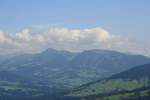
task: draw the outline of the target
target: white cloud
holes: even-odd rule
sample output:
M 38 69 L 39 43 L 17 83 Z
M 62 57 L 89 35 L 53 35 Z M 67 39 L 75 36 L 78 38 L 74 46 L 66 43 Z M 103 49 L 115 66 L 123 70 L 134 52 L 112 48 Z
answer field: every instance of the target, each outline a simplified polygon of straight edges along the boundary
M 16 34 L 16 38 L 17 37 L 23 40 L 29 41 L 31 39 L 30 30 L 28 29 L 26 29 L 21 32 Z
M 3 32 L 0 32 L 0 43 L 3 43 L 5 41 L 5 37 Z
M 29 29 L 25 29 L 22 31 L 18 33 L 10 33 L 0 32 L 0 51 L 1 53 L 5 53 L 28 52 L 37 52 L 43 50 L 47 48 L 51 48 L 67 50 L 72 51 L 80 51 L 90 49 L 111 49 L 121 51 L 139 53 L 143 54 L 146 53 L 150 53 L 150 52 L 146 51 L 150 49 L 150 45 L 146 45 L 147 47 L 148 48 L 144 48 L 143 44 L 137 43 L 139 42 L 132 41 L 126 38 L 122 38 L 121 36 L 117 36 L 108 32 L 100 27 L 91 28 L 85 29 L 71 29 L 63 27 L 58 27 L 54 26 L 56 27 L 50 27 L 43 30 Z

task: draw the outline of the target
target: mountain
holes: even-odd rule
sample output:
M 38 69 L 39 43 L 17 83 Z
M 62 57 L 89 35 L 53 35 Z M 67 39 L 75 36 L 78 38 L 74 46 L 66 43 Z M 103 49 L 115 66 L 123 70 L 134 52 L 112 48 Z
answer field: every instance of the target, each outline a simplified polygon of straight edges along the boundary
M 78 100 L 82 99 L 91 100 L 149 100 L 150 98 L 150 72 L 149 74 L 150 68 L 150 63 L 148 64 L 146 64 L 132 68 L 126 71 L 121 72 L 117 74 L 110 76 L 112 77 L 106 78 L 105 78 L 101 80 L 87 84 L 84 85 L 77 88 L 66 95 L 66 97 L 70 98 L 70 100 Z
M 134 66 L 145 64 L 150 62 L 150 58 L 140 55 L 131 55 L 109 50 L 87 50 L 82 52 L 74 53 L 67 51 L 61 51 L 49 48 L 49 49 L 37 54 L 24 54 L 9 58 L 0 63 L 0 70 L 4 71 L 8 71 L 16 74 L 23 77 L 31 79 L 35 82 L 41 86 L 54 87 L 56 87 L 63 90 L 69 90 L 87 83 L 90 82 L 95 81 L 102 78 L 111 76 L 112 75 L 131 68 Z

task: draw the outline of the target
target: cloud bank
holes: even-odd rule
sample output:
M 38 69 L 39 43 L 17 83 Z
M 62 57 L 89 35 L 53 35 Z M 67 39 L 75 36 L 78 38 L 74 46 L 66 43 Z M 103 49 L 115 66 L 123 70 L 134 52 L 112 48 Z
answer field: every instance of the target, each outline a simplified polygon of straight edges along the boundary
M 116 36 L 116 35 L 110 33 L 104 29 L 100 27 L 91 28 L 83 29 L 71 29 L 63 27 L 49 27 L 43 30 L 30 29 L 32 28 L 25 29 L 20 32 L 16 33 L 10 33 L 1 31 L 0 34 L 0 50 L 1 54 L 25 52 L 23 53 L 32 53 L 39 52 L 47 48 L 52 48 L 60 50 L 77 51 L 87 50 L 92 49 L 107 49 L 120 51 L 124 52 L 128 52 L 144 54 L 150 54 L 150 52 L 147 50 L 150 50 L 150 45 L 147 44 L 146 47 L 141 43 L 135 42 L 137 41 L 132 41 L 127 38 L 124 38 L 120 36 Z

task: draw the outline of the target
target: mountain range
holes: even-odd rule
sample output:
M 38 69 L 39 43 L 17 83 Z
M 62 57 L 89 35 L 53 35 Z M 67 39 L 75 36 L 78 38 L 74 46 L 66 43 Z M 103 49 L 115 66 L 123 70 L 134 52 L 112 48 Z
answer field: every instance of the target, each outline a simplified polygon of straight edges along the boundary
M 23 54 L 11 57 L 2 57 L 0 63 L 0 86 L 1 96 L 2 100 L 8 100 L 9 96 L 12 100 L 15 100 L 17 98 L 32 100 L 45 100 L 49 100 L 49 98 L 54 98 L 60 95 L 62 96 L 67 93 L 67 95 L 74 95 L 74 89 L 82 91 L 82 87 L 88 86 L 88 84 L 93 84 L 99 80 L 106 79 L 104 82 L 107 85 L 111 84 L 111 81 L 105 81 L 110 78 L 124 75 L 118 75 L 120 73 L 133 68 L 136 66 L 142 65 L 150 63 L 150 58 L 140 55 L 127 54 L 109 50 L 88 50 L 81 52 L 77 52 L 73 53 L 73 52 L 57 50 L 50 48 L 40 53 L 34 54 Z M 96 92 L 90 92 L 89 95 L 84 95 L 85 96 L 93 95 L 101 93 L 97 90 L 92 90 Z M 124 82 L 124 78 L 123 80 L 116 81 L 112 81 L 117 83 L 122 82 L 127 85 L 131 81 Z M 139 84 L 136 80 L 132 82 L 138 85 L 136 86 L 140 86 L 147 83 L 143 83 Z M 147 78 L 143 77 L 145 78 L 140 80 L 145 82 L 147 82 Z M 132 74 L 127 74 L 132 78 Z M 122 92 L 120 88 L 117 92 Z M 103 93 L 106 94 L 110 92 L 108 91 Z M 131 88 L 136 89 L 134 86 Z M 71 93 L 68 91 L 73 91 Z M 78 94 L 74 96 L 76 97 Z M 16 97 L 14 98 L 12 99 L 12 97 Z M 125 77 L 126 73 L 124 76 Z

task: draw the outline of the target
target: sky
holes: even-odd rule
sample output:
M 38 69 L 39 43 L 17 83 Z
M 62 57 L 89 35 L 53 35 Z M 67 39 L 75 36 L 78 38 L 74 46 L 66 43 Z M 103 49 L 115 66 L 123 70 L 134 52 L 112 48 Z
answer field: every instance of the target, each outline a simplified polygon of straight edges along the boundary
M 0 0 L 0 50 L 3 54 L 4 51 L 7 52 L 14 50 L 14 52 L 21 51 L 19 52 L 26 51 L 36 51 L 50 47 L 58 49 L 64 49 L 74 51 L 82 50 L 87 49 L 96 49 L 98 48 L 111 49 L 129 52 L 143 53 L 149 54 L 150 46 L 150 39 L 149 41 L 150 33 L 150 19 L 149 21 L 150 15 L 150 0 Z M 76 46 L 72 47 L 72 42 Z M 28 50 L 25 48 L 32 48 Z M 23 44 L 24 48 L 22 46 Z

